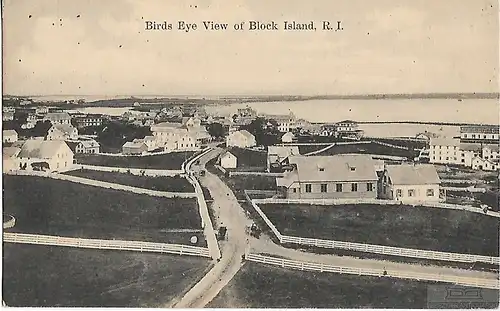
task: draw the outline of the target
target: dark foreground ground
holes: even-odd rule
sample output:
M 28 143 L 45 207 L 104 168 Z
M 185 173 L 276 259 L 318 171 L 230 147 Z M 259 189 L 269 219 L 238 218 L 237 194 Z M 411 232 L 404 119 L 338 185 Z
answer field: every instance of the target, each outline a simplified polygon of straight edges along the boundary
M 90 186 L 64 181 L 40 177 L 24 176 L 12 176 L 4 175 L 3 182 L 3 209 L 6 214 L 13 215 L 16 219 L 16 226 L 8 231 L 14 232 L 44 234 L 86 238 L 123 239 L 170 243 L 190 244 L 190 236 L 197 235 L 199 242 L 195 245 L 200 246 L 206 245 L 201 228 L 201 220 L 196 200 L 180 198 L 163 198 L 137 194 L 123 191 Z M 195 229 L 201 232 L 167 232 L 175 229 Z
M 3 299 L 8 306 L 17 307 L 158 307 L 164 307 L 173 299 L 180 296 L 202 278 L 210 265 L 210 261 L 202 258 L 152 254 L 133 252 L 92 250 L 71 248 L 3 243 Z
M 427 292 L 428 286 L 444 285 L 438 283 L 364 276 L 344 275 L 339 274 L 299 271 L 247 262 L 231 281 L 207 307 L 216 308 L 427 308 Z
M 99 171 L 81 169 L 77 170 L 71 171 L 63 174 L 95 180 L 114 183 L 124 185 L 158 191 L 175 192 L 194 192 L 194 187 L 189 183 L 187 179 L 179 176 L 162 176 L 156 177 L 135 175 L 127 173 Z
M 500 221 L 496 218 L 466 211 L 403 205 L 392 206 L 363 204 L 330 206 L 300 205 L 262 204 L 261 208 L 282 234 L 303 237 L 334 240 L 401 247 L 492 256 L 498 256 L 499 233 Z

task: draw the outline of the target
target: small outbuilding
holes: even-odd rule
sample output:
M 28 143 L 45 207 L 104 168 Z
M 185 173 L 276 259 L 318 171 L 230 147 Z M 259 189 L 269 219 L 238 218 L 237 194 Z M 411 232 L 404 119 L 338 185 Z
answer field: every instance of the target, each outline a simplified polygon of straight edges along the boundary
M 225 152 L 220 158 L 220 166 L 226 169 L 233 169 L 237 167 L 237 157 L 233 154 L 229 152 Z

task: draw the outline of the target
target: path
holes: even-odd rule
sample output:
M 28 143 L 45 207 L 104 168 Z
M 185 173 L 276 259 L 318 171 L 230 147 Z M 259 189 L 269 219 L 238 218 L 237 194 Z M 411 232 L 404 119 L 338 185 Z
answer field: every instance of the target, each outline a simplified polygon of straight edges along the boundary
M 276 244 L 267 236 L 264 233 L 259 239 L 251 238 L 251 252 L 265 254 L 282 256 L 288 259 L 328 264 L 354 268 L 386 269 L 391 271 L 406 272 L 428 273 L 438 275 L 459 276 L 475 278 L 492 279 L 498 279 L 498 273 L 479 271 L 437 266 L 402 263 L 387 261 L 372 259 L 362 259 L 354 257 L 333 255 L 329 254 L 319 254 L 304 252 L 294 249 L 286 248 Z
M 175 307 L 180 308 L 202 308 L 210 302 L 229 282 L 239 270 L 242 264 L 242 258 L 247 248 L 247 236 L 245 232 L 245 227 L 250 223 L 234 195 L 230 189 L 215 175 L 207 172 L 205 176 L 201 178 L 201 182 L 210 192 L 214 200 L 213 204 L 219 208 L 218 214 L 221 224 L 227 227 L 227 240 L 221 242 L 221 250 L 222 256 L 220 260 L 205 277 L 190 290 Z M 200 167 L 194 167 L 194 170 L 200 170 L 211 159 L 217 156 L 222 151 L 216 148 L 200 159 Z

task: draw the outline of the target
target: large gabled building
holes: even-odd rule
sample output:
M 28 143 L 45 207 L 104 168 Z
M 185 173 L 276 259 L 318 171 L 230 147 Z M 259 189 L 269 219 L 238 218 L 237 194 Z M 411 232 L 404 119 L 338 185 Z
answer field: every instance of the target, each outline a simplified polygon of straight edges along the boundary
M 284 177 L 280 177 L 276 179 L 278 190 L 281 194 L 287 198 L 294 199 L 341 199 L 345 198 L 354 199 L 358 198 L 363 199 L 375 199 L 377 196 L 377 183 L 378 177 L 376 171 L 374 160 L 368 155 L 354 155 L 316 156 L 312 157 L 302 156 L 290 157 L 289 161 L 294 170 L 285 173 Z

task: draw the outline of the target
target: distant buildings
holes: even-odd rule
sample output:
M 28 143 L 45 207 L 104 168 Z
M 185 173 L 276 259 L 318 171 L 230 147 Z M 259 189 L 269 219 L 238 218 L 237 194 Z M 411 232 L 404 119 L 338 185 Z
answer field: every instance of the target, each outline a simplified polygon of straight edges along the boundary
M 379 197 L 385 199 L 403 201 L 440 201 L 440 179 L 433 164 L 403 164 L 401 165 L 386 165 L 384 172 L 380 180 Z
M 364 131 L 359 128 L 359 124 L 357 122 L 350 120 L 346 120 L 332 124 L 322 124 L 320 134 L 322 136 L 330 136 L 343 138 L 360 139 L 364 135 Z
M 3 130 L 2 137 L 3 143 L 10 143 L 17 142 L 18 140 L 18 133 L 14 130 Z
M 256 140 L 254 135 L 253 135 L 249 132 L 245 130 L 239 130 L 241 131 L 236 131 L 229 134 L 226 138 L 226 146 L 229 147 L 235 147 L 246 148 L 256 146 Z
M 298 146 L 269 146 L 267 152 L 267 172 L 281 172 L 284 166 L 289 165 L 289 158 L 293 156 L 299 156 L 300 154 Z
M 284 133 L 289 132 L 297 127 L 296 124 L 296 116 L 292 113 L 294 112 L 291 112 L 287 115 L 264 115 L 264 119 L 265 118 L 269 120 L 273 120 L 277 123 L 277 127 L 280 132 Z
M 55 112 L 51 113 L 48 113 L 44 116 L 43 121 L 49 121 L 53 124 L 71 124 L 71 117 L 68 113 L 64 112 Z
M 200 149 L 200 145 L 197 139 L 197 131 L 191 131 L 180 123 L 174 123 L 164 122 L 151 126 L 151 130 L 156 140 L 159 147 L 164 148 L 164 150 L 168 152 L 179 151 L 195 151 Z
M 377 182 L 378 178 L 375 169 L 374 162 L 370 156 L 362 155 L 337 155 L 335 156 L 317 156 L 311 157 L 301 156 L 291 157 L 289 161 L 294 170 L 287 172 L 284 177 L 277 178 L 276 182 L 279 190 L 286 198 L 295 199 L 316 199 L 365 198 L 377 198 Z
M 470 125 L 466 126 L 460 126 L 460 142 L 477 143 L 481 143 L 498 144 L 500 140 L 500 125 Z
M 226 169 L 233 169 L 237 167 L 237 157 L 233 154 L 229 152 L 226 152 L 220 156 L 219 160 L 220 166 Z
M 3 147 L 3 157 L 2 155 L 3 164 L 2 168 L 4 173 L 10 171 L 18 169 L 18 165 L 16 160 L 21 148 L 17 147 Z
M 103 122 L 103 117 L 100 115 L 85 115 L 87 116 L 82 116 L 74 118 L 74 122 L 77 128 L 81 128 L 93 126 L 101 126 Z
M 13 121 L 14 119 L 14 112 L 13 112 L 7 111 L 9 112 L 3 112 L 2 115 L 2 121 Z
M 70 124 L 65 123 L 63 124 L 56 123 L 49 129 L 47 135 L 46 139 L 49 140 L 74 140 L 78 138 L 78 130 Z
M 251 108 L 248 106 L 244 108 L 240 108 L 237 110 L 237 114 L 239 117 L 243 117 L 254 118 L 254 120 L 257 116 L 257 112 L 256 110 Z
M 458 165 L 468 167 L 475 169 L 490 170 L 496 170 L 498 167 L 498 162 L 500 159 L 499 146 L 498 141 L 496 144 L 476 143 L 461 143 L 459 139 L 437 138 L 430 140 L 429 158 L 431 163 L 435 164 Z

